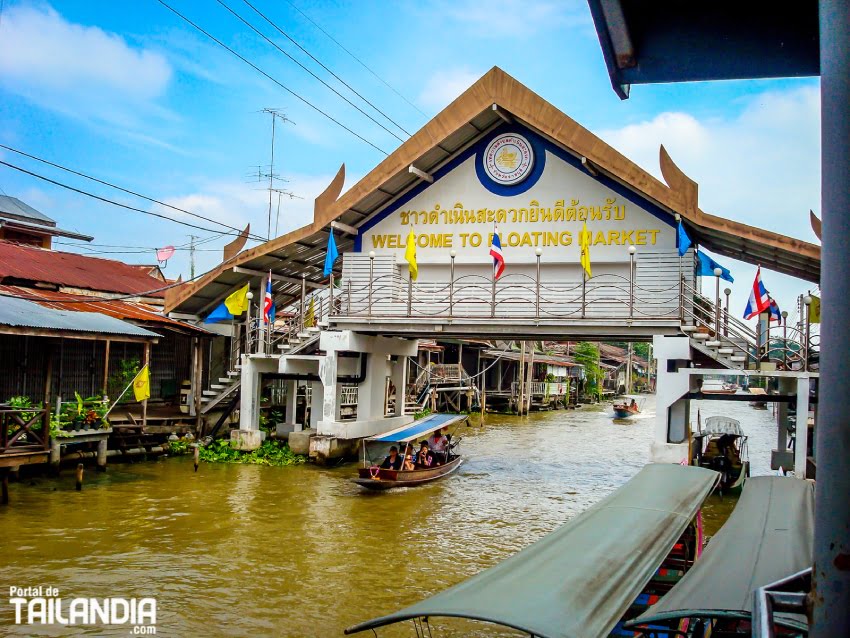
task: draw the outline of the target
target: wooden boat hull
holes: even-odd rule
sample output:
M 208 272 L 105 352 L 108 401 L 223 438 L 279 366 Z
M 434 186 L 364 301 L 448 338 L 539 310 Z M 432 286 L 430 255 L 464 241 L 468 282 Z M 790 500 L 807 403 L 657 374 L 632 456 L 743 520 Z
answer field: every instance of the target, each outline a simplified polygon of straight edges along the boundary
M 351 479 L 353 482 L 367 489 L 380 491 L 398 487 L 416 487 L 442 478 L 451 474 L 457 470 L 464 461 L 463 457 L 458 457 L 446 464 L 425 469 L 408 471 L 398 471 L 386 469 L 379 469 L 375 477 L 371 468 L 358 468 L 358 478 Z
M 637 409 L 632 409 L 626 406 L 614 406 L 613 409 L 615 418 L 623 419 L 624 418 L 628 418 L 634 415 L 639 414 L 640 411 Z

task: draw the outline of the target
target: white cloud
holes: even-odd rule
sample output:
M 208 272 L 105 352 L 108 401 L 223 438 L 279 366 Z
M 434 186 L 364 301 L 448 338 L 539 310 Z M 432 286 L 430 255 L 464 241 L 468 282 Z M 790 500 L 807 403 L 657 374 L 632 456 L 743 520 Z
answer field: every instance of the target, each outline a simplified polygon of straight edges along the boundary
M 737 113 L 729 117 L 698 118 L 683 112 L 665 112 L 648 121 L 598 132 L 600 136 L 635 162 L 661 179 L 658 155 L 662 143 L 679 167 L 699 184 L 700 207 L 706 212 L 818 244 L 809 223 L 809 208 L 819 212 L 820 200 L 820 109 L 818 87 L 808 86 L 791 90 L 765 92 L 746 99 Z M 784 275 L 763 271 L 764 283 L 783 309 L 789 309 L 793 320 L 795 297 L 814 285 Z M 717 260 L 732 269 L 736 282 L 732 287 L 732 312 L 737 316 L 745 306 L 756 268 L 718 255 Z M 704 284 L 713 291 L 714 281 Z
M 460 95 L 484 74 L 475 72 L 467 68 L 455 68 L 437 71 L 428 78 L 418 98 L 418 102 L 425 107 L 438 111 L 445 107 Z
M 174 115 L 155 103 L 166 91 L 172 76 L 172 69 L 168 61 L 160 54 L 148 49 L 130 46 L 122 37 L 95 27 L 71 23 L 51 7 L 12 6 L 5 11 L 0 26 L 0 86 L 46 108 L 96 124 L 111 124 L 129 128 L 138 127 L 139 114 L 151 114 L 160 119 L 174 119 Z
M 763 93 L 748 99 L 739 113 L 732 117 L 700 120 L 689 114 L 680 112 L 663 113 L 648 121 L 615 129 L 599 131 L 600 136 L 637 163 L 660 178 L 658 154 L 660 144 L 664 144 L 674 161 L 700 185 L 700 207 L 708 212 L 811 241 L 815 240 L 808 224 L 808 209 L 818 210 L 820 201 L 820 151 L 819 100 L 817 87 L 806 87 L 789 91 Z

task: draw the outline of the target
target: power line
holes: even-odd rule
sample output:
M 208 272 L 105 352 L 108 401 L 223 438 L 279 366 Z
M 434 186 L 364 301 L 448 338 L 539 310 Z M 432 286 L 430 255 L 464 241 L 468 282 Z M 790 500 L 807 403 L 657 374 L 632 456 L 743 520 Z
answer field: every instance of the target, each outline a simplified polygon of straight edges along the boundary
M 208 228 L 187 222 L 178 220 L 161 214 L 127 205 L 63 183 L 7 162 L 0 160 L 0 164 L 66 189 L 119 207 L 155 217 L 207 232 L 223 234 L 217 230 Z M 233 232 L 223 233 L 224 234 L 233 235 Z
M 162 0 L 156 0 L 162 5 L 195 29 L 250 66 L 293 96 L 311 108 L 370 146 L 385 155 L 390 155 L 385 151 L 338 120 L 286 86 L 230 47 L 195 23 Z
M 314 26 L 346 53 L 356 61 L 410 106 L 424 117 L 429 117 L 424 113 L 418 107 L 381 77 L 324 29 L 292 2 L 289 0 L 285 1 L 291 6 Z
M 247 0 L 242 1 L 274 28 L 324 69 L 356 95 L 410 138 L 411 134 L 374 104 L 356 90 L 349 84 L 308 51 L 306 48 L 284 31 L 274 22 Z
M 325 81 L 303 64 L 283 49 L 230 7 L 222 0 L 215 0 L 218 3 L 239 20 L 281 53 L 291 60 L 343 100 L 385 131 L 403 143 L 404 140 L 350 100 Z
M 15 148 L 0 144 L 0 148 L 10 151 L 50 166 L 95 182 L 140 198 L 208 222 L 217 224 L 241 234 L 242 230 L 227 224 L 181 208 L 171 205 L 156 199 L 122 187 L 70 168 L 23 151 Z M 250 238 L 262 241 L 261 237 L 252 234 Z

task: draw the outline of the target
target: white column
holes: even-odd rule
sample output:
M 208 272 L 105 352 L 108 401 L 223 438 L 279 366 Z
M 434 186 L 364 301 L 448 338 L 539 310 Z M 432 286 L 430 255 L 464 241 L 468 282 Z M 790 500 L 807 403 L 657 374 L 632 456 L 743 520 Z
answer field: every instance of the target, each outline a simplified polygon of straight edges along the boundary
M 796 477 L 803 479 L 806 477 L 808 433 L 809 397 L 810 381 L 808 377 L 802 377 L 797 379 L 797 401 L 794 468 Z
M 677 463 L 687 456 L 687 447 L 686 429 L 689 419 L 689 400 L 681 398 L 691 389 L 692 377 L 684 372 L 668 372 L 668 362 L 691 360 L 690 346 L 688 337 L 673 337 L 655 336 L 653 340 L 653 353 L 657 361 L 656 419 L 655 436 L 651 449 L 651 461 L 656 462 L 664 462 Z
M 408 358 L 400 355 L 392 367 L 391 380 L 396 390 L 395 416 L 402 416 L 405 410 L 407 378 Z
M 285 417 L 285 422 L 294 426 L 295 431 L 300 431 L 302 428 L 301 424 L 296 424 L 297 412 L 297 382 L 293 380 L 291 381 L 286 381 L 286 394 Z
M 322 421 L 325 390 L 323 384 L 317 381 L 311 382 L 312 388 L 310 408 L 310 412 L 309 427 L 319 433 L 318 423 Z
M 319 361 L 319 375 L 323 388 L 323 398 L 319 415 L 324 422 L 333 422 L 337 420 L 338 409 L 337 374 L 338 352 L 333 350 L 327 352 L 325 356 Z M 313 403 L 316 404 L 315 397 Z
M 250 431 L 259 429 L 260 389 L 260 377 L 256 362 L 243 354 L 241 358 L 240 393 L 240 430 Z

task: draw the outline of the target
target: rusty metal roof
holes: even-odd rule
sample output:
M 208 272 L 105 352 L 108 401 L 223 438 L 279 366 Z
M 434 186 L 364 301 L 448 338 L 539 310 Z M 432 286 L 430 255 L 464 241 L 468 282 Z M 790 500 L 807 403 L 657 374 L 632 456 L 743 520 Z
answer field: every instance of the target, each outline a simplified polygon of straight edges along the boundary
M 66 332 L 100 335 L 115 335 L 116 338 L 127 337 L 156 339 L 160 335 L 122 320 L 96 312 L 72 312 L 46 307 L 38 303 L 6 296 L 0 304 L 0 332 L 4 331 L 4 327 L 42 330 L 59 335 Z
M 72 312 L 94 312 L 118 319 L 139 322 L 152 323 L 180 331 L 188 331 L 209 334 L 206 330 L 198 326 L 164 316 L 156 306 L 139 302 L 120 300 L 103 300 L 93 296 L 91 301 L 81 301 L 81 296 L 56 291 L 5 285 L 0 284 L 0 296 L 17 298 L 37 303 L 43 307 Z
M 150 275 L 144 269 L 118 261 L 87 256 L 0 241 L 0 283 L 39 282 L 90 290 L 157 297 L 164 297 L 162 292 L 152 293 L 148 292 L 166 286 L 165 280 Z

